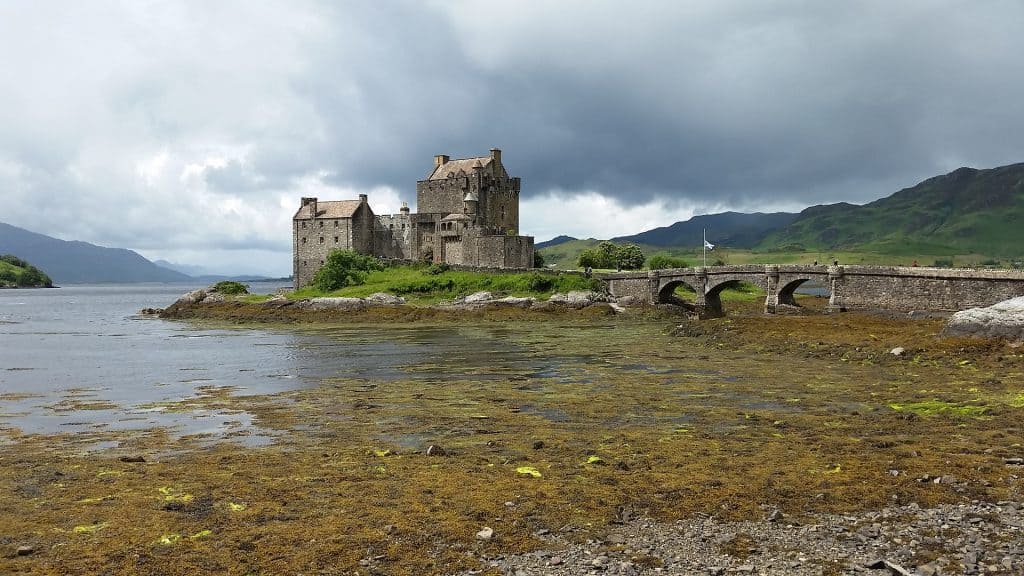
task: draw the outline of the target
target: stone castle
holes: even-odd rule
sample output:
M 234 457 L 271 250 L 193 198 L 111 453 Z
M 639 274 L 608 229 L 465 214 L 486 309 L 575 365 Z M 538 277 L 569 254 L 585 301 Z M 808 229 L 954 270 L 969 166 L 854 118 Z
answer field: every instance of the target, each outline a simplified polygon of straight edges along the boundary
M 399 214 L 374 215 L 366 195 L 359 195 L 358 200 L 320 201 L 316 198 L 302 198 L 300 207 L 293 218 L 293 273 L 295 289 L 309 284 L 331 250 L 345 249 L 379 257 L 491 268 L 532 268 L 534 255 L 534 237 L 518 235 L 520 178 L 509 176 L 503 164 L 500 150 L 491 148 L 489 156 L 453 160 L 445 155 L 435 156 L 434 167 L 426 179 L 417 182 L 417 212 L 411 213 L 407 205 L 403 205 Z

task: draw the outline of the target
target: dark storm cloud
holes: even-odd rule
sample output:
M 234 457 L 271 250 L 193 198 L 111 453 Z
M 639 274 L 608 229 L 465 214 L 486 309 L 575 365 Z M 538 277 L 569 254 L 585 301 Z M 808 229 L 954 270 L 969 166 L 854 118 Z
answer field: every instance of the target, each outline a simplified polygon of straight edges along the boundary
M 200 255 L 252 245 L 278 255 L 286 271 L 289 251 L 288 221 L 300 195 L 333 197 L 370 191 L 389 202 L 414 199 L 414 182 L 430 172 L 433 155 L 473 156 L 501 146 L 511 172 L 522 177 L 526 199 L 604 198 L 640 217 L 619 224 L 618 233 L 671 223 L 670 218 L 693 210 L 797 208 L 822 202 L 867 201 L 962 165 L 988 167 L 1024 160 L 1024 41 L 1019 33 L 1024 5 L 1015 0 L 906 2 L 736 1 L 619 3 L 567 0 L 560 2 L 230 2 L 5 4 L 0 11 L 0 180 L 6 211 L 0 219 L 67 238 Z M 580 232 L 602 237 L 601 221 Z

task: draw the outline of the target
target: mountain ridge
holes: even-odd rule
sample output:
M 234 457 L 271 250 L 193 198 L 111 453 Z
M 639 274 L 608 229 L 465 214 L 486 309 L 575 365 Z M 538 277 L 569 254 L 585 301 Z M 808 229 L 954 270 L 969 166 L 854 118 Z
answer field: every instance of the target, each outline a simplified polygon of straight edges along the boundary
M 45 273 L 56 283 L 186 282 L 196 280 L 190 276 L 158 266 L 132 250 L 99 246 L 80 241 L 65 241 L 0 222 L 0 253 L 9 253 L 31 262 Z

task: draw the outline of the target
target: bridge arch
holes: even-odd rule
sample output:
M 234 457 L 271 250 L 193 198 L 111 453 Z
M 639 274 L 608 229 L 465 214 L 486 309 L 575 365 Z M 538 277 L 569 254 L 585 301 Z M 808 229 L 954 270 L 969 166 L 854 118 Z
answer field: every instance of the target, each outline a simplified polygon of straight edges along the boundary
M 695 294 L 695 305 L 700 299 L 700 287 L 694 285 L 695 283 L 679 278 L 672 278 L 667 280 L 658 288 L 657 303 L 672 303 L 674 299 L 679 298 L 674 295 L 676 289 L 682 286 L 686 287 Z

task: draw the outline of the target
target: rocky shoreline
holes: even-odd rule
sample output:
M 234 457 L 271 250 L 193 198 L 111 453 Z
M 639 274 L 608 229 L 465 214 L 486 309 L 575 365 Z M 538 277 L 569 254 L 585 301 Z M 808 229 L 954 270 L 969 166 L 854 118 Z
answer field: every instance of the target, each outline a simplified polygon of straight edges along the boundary
M 530 297 L 498 296 L 489 292 L 479 292 L 463 297 L 429 306 L 410 305 L 403 297 L 385 293 L 376 293 L 364 298 L 338 297 L 320 297 L 292 300 L 280 294 L 260 302 L 247 302 L 208 288 L 188 292 L 166 309 L 148 308 L 141 310 L 141 314 L 173 319 L 211 319 L 260 321 L 417 320 L 458 316 L 480 318 L 506 318 L 510 313 L 525 319 L 565 315 L 589 317 L 624 313 L 635 302 L 630 298 L 616 299 L 606 294 L 584 291 L 552 294 L 547 300 Z M 677 314 L 688 312 L 684 307 L 672 306 L 663 308 Z
M 912 504 L 850 515 L 820 515 L 798 522 L 774 510 L 767 510 L 765 520 L 726 523 L 712 518 L 693 518 L 665 524 L 647 519 L 626 520 L 602 537 L 575 543 L 572 529 L 536 535 L 548 544 L 543 550 L 511 556 L 481 557 L 483 564 L 510 576 L 600 574 L 628 576 L 643 574 L 664 574 L 717 576 L 729 574 L 820 576 L 824 574 L 907 575 L 932 576 L 956 574 L 1024 574 L 1024 505 L 1019 501 L 973 502 L 925 508 Z M 500 526 L 490 531 L 490 538 L 500 538 Z

